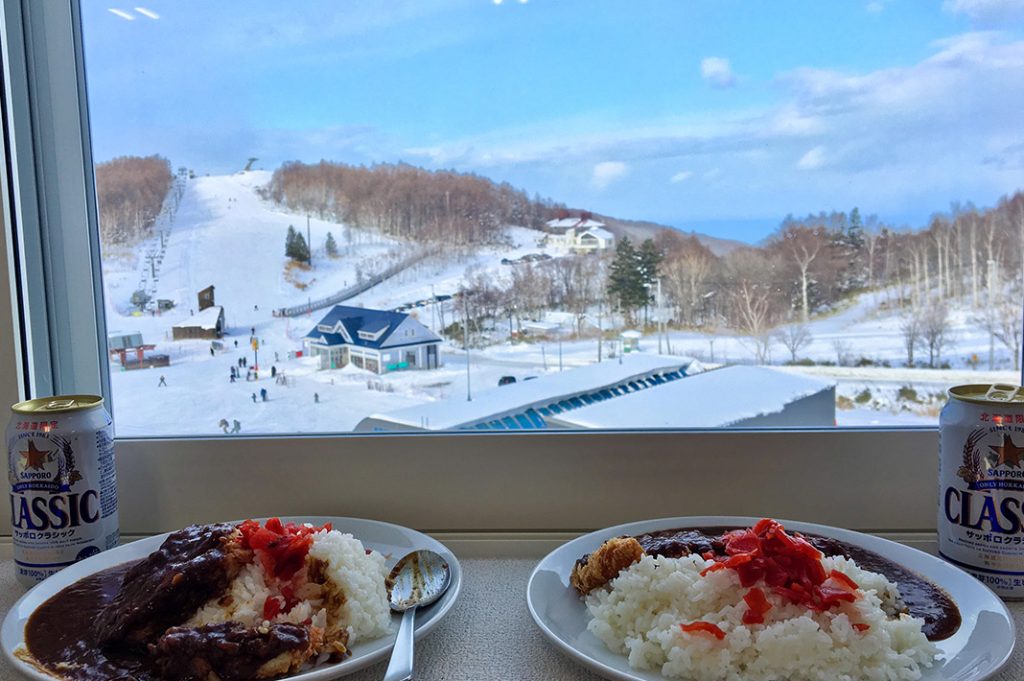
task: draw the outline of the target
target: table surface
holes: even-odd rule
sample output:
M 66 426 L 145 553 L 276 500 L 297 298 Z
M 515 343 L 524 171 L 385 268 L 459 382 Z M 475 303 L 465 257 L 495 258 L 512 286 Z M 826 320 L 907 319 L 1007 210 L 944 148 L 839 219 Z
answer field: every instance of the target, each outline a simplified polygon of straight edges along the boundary
M 443 680 L 447 681 L 493 679 L 533 681 L 545 679 L 576 681 L 597 681 L 599 677 L 583 669 L 560 653 L 544 638 L 531 619 L 525 601 L 526 583 L 538 559 L 462 559 L 464 585 L 459 600 L 447 617 L 417 648 L 417 681 Z M 1018 642 L 1010 664 L 995 678 L 999 681 L 1018 681 L 1024 678 L 1024 603 L 1009 604 L 1017 625 Z M 0 614 L 4 615 L 25 590 L 14 580 L 11 560 L 0 561 Z M 385 662 L 344 678 L 353 681 L 378 681 L 384 677 Z M 0 660 L 0 679 L 18 678 L 4 660 Z

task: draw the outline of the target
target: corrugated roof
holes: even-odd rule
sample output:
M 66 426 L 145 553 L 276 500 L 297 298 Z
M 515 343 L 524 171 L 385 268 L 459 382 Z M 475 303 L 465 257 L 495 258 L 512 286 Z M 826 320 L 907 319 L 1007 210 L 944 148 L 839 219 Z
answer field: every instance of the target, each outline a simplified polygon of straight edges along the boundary
M 705 372 L 649 390 L 633 392 L 612 401 L 593 404 L 555 416 L 558 422 L 571 427 L 590 428 L 698 428 L 728 426 L 753 417 L 780 412 L 789 403 L 834 387 L 834 382 L 757 366 L 731 366 Z
M 472 401 L 456 398 L 417 405 L 385 414 L 374 414 L 368 418 L 419 428 L 425 425 L 432 430 L 449 429 L 496 421 L 564 400 L 571 400 L 584 393 L 600 392 L 603 388 L 629 382 L 651 374 L 677 371 L 683 368 L 701 370 L 700 364 L 691 358 L 641 354 L 624 355 L 621 365 L 616 359 L 559 372 L 541 375 L 535 379 L 489 389 L 474 394 Z

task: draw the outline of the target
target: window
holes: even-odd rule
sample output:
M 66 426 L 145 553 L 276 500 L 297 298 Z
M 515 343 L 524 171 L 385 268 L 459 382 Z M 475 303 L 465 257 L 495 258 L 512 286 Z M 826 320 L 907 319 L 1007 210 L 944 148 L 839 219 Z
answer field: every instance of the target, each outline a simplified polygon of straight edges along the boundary
M 338 222 L 330 219 L 330 206 L 309 206 L 282 187 L 281 202 L 271 192 L 264 197 L 250 184 L 246 193 L 238 190 L 260 173 L 282 168 L 279 164 L 260 171 L 261 164 L 268 163 L 272 152 L 261 161 L 256 151 L 239 155 L 235 168 L 206 171 L 190 160 L 180 166 L 169 149 L 138 150 L 138 144 L 170 139 L 175 130 L 194 125 L 187 116 L 176 116 L 177 94 L 166 96 L 161 103 L 145 100 L 153 94 L 130 66 L 114 74 L 103 65 L 104 51 L 118 51 L 120 54 L 132 53 L 149 59 L 177 63 L 176 79 L 165 80 L 164 87 L 179 86 L 189 90 L 209 69 L 196 68 L 211 57 L 202 48 L 210 42 L 189 49 L 179 42 L 172 52 L 162 51 L 158 35 L 167 25 L 178 26 L 176 36 L 200 40 L 201 31 L 182 33 L 180 25 L 196 26 L 186 15 L 201 6 L 170 5 L 148 10 L 157 19 L 132 8 L 117 10 L 130 19 L 94 2 L 45 3 L 4 3 L 7 50 L 5 65 L 10 77 L 7 81 L 8 152 L 16 179 L 11 215 L 17 215 L 19 257 L 24 259 L 22 281 L 31 280 L 33 266 L 41 271 L 39 281 L 53 282 L 48 300 L 41 290 L 23 285 L 20 295 L 26 312 L 21 321 L 32 349 L 30 373 L 32 393 L 101 390 L 112 397 L 125 472 L 126 502 L 138 514 L 131 520 L 138 532 L 197 516 L 218 516 L 226 511 L 278 504 L 271 512 L 308 511 L 310 502 L 326 509 L 340 502 L 330 495 L 332 482 L 345 491 L 345 508 L 365 509 L 382 508 L 369 489 L 355 489 L 352 480 L 384 479 L 388 457 L 406 458 L 412 441 L 419 466 L 430 462 L 429 472 L 450 463 L 451 479 L 438 481 L 436 472 L 424 473 L 426 479 L 454 488 L 460 502 L 452 508 L 431 508 L 426 495 L 418 492 L 386 511 L 388 517 L 422 527 L 465 529 L 468 521 L 473 527 L 585 527 L 622 517 L 622 514 L 659 515 L 680 512 L 761 512 L 766 507 L 772 514 L 805 516 L 809 511 L 819 513 L 818 519 L 863 527 L 926 527 L 932 523 L 927 502 L 922 510 L 906 500 L 927 499 L 933 485 L 933 431 L 783 432 L 756 435 L 743 433 L 640 433 L 629 429 L 618 433 L 536 434 L 531 419 L 495 414 L 487 422 L 495 428 L 533 431 L 506 435 L 419 435 L 415 440 L 398 436 L 348 436 L 339 444 L 338 439 L 130 440 L 131 437 L 201 435 L 213 433 L 216 419 L 208 430 L 204 422 L 212 409 L 189 389 L 196 385 L 186 380 L 179 386 L 204 412 L 192 415 L 156 402 L 157 396 L 144 385 L 145 371 L 112 368 L 106 351 L 107 328 L 121 336 L 149 327 L 149 333 L 164 344 L 164 321 L 189 324 L 194 335 L 180 345 L 177 362 L 173 350 L 168 353 L 172 365 L 198 364 L 221 351 L 212 341 L 221 340 L 226 353 L 234 353 L 234 343 L 262 370 L 260 380 L 266 380 L 266 363 L 275 351 L 286 373 L 298 380 L 309 348 L 300 344 L 301 335 L 318 323 L 331 307 L 312 309 L 330 295 L 385 281 L 396 287 L 410 280 L 408 272 L 426 271 L 440 256 L 436 252 L 379 249 L 381 259 L 372 270 L 354 269 L 330 290 L 316 290 L 318 298 L 294 294 L 294 299 L 269 302 L 235 293 L 232 300 L 231 289 L 244 290 L 245 277 L 236 276 L 228 282 L 189 281 L 177 300 L 162 286 L 172 275 L 177 224 L 187 212 L 219 197 L 218 215 L 249 209 L 246 204 L 269 205 L 286 219 L 263 235 L 276 253 L 275 275 L 298 292 L 316 278 L 317 259 L 329 260 L 329 233 Z M 735 334 L 711 333 L 727 306 L 747 303 L 752 312 L 763 308 L 763 297 L 775 295 L 783 283 L 797 286 L 801 314 L 806 309 L 811 315 L 836 302 L 811 285 L 818 276 L 829 272 L 802 267 L 795 255 L 787 262 L 790 269 L 795 266 L 802 276 L 775 279 L 785 267 L 764 261 L 767 255 L 751 255 L 766 249 L 736 250 L 740 254 L 724 261 L 718 274 L 759 272 L 760 280 L 747 282 L 734 275 L 728 286 L 709 289 L 685 287 L 680 295 L 668 289 L 668 269 L 660 282 L 648 281 L 649 287 L 618 294 L 619 320 L 614 326 L 603 325 L 612 316 L 611 306 L 593 305 L 578 308 L 586 319 L 601 315 L 593 329 L 607 336 L 599 343 L 565 334 L 569 326 L 578 325 L 580 317 L 547 322 L 570 305 L 563 300 L 564 309 L 543 309 L 545 318 L 536 320 L 533 334 L 545 336 L 538 361 L 528 371 L 539 376 L 537 384 L 560 368 L 576 371 L 578 346 L 585 345 L 604 360 L 627 364 L 645 353 L 681 357 L 673 366 L 656 366 L 645 372 L 614 376 L 613 383 L 585 385 L 571 395 L 543 395 L 550 412 L 576 418 L 588 409 L 613 404 L 615 401 L 655 395 L 700 376 L 688 360 L 693 354 L 698 363 L 719 364 L 726 359 L 733 362 L 745 347 L 743 359 L 768 360 L 785 346 L 779 337 L 761 333 L 767 330 L 763 314 L 742 321 L 742 312 L 729 323 L 745 323 L 744 346 Z M 460 285 L 446 290 L 431 290 L 420 282 L 405 298 L 389 297 L 379 313 L 404 314 L 419 320 L 428 329 L 445 332 L 439 365 L 453 378 L 447 393 L 439 396 L 455 401 L 461 400 L 461 388 L 483 389 L 480 384 L 488 376 L 481 362 L 476 375 L 469 374 L 469 387 L 462 381 L 460 368 L 452 359 L 461 356 L 459 337 L 471 347 L 495 341 L 504 321 L 511 322 L 504 341 L 516 341 L 517 327 L 526 326 L 529 302 L 513 302 L 509 315 L 488 310 L 486 274 L 475 280 L 463 267 L 455 280 Z M 820 121 L 807 120 L 806 112 L 767 108 L 779 115 L 779 119 L 761 118 L 753 123 L 724 116 L 728 126 L 735 126 L 735 137 L 719 132 L 707 144 L 748 139 L 763 126 L 776 125 L 785 140 L 794 165 L 787 177 L 800 188 L 822 182 L 820 173 L 837 172 L 833 153 L 844 153 L 827 145 L 813 127 Z M 742 145 L 728 167 L 708 167 L 697 170 L 678 164 L 698 161 L 688 142 L 703 146 L 707 142 L 687 138 L 673 140 L 683 145 L 676 156 L 658 159 L 665 186 L 689 191 L 691 179 L 707 182 L 707 193 L 723 199 L 720 177 L 742 165 L 757 166 L 758 151 L 778 150 L 765 143 Z M 601 206 L 609 193 L 620 193 L 635 200 L 638 185 L 645 185 L 641 154 L 626 161 L 602 156 L 568 160 L 586 170 L 586 205 Z M 931 277 L 929 286 L 946 288 L 954 277 L 966 274 L 961 254 L 945 240 L 959 228 L 960 238 L 970 234 L 970 211 L 958 211 L 950 216 L 949 231 L 934 230 L 941 245 L 926 255 L 918 255 L 916 265 L 907 265 L 904 274 L 917 268 L 913 281 L 904 281 L 907 291 Z M 702 101 L 719 97 L 720 114 L 733 110 L 727 107 L 745 81 L 758 75 L 744 72 L 723 57 L 693 55 L 692 68 Z M 517 253 L 500 250 L 497 244 L 494 271 L 503 272 L 519 283 L 540 280 L 539 274 L 596 254 L 563 255 L 541 249 L 527 239 Z M 120 174 L 150 180 L 164 190 L 155 215 L 136 212 L 120 223 L 104 211 L 116 212 L 110 199 L 103 203 L 106 184 Z M 286 415 L 255 417 L 251 427 L 243 420 L 243 431 L 251 434 L 337 431 L 342 429 L 339 420 L 326 427 L 312 414 L 313 405 L 300 405 Z M 496 461 L 515 469 L 509 474 L 519 488 L 533 490 L 536 507 L 514 521 L 515 516 L 501 511 L 501 503 L 495 503 L 494 484 L 487 481 L 486 473 L 493 477 Z M 254 276 L 260 274 L 245 254 L 251 254 L 256 238 L 228 239 L 219 245 L 200 246 L 198 256 L 237 266 L 237 270 Z M 1007 242 L 1001 252 L 1005 259 L 972 273 L 974 284 L 1000 281 L 1008 298 L 1020 302 L 1011 273 L 1020 270 L 1009 254 L 1020 242 Z M 463 251 L 459 257 L 476 257 L 473 222 L 450 207 L 451 190 L 434 209 L 436 230 L 453 225 L 440 219 L 462 220 L 455 245 Z M 777 483 L 783 470 L 791 483 L 802 483 L 801 489 L 818 489 L 829 498 L 838 476 L 829 473 L 842 471 L 845 492 L 840 503 L 819 506 L 813 499 L 792 500 L 773 482 Z M 279 484 L 271 486 L 262 476 L 237 474 L 242 469 L 276 471 L 288 478 L 319 471 L 310 483 L 316 491 L 302 501 L 289 497 Z M 532 19 L 523 12 L 569 12 L 580 10 L 552 9 L 539 1 L 518 8 L 513 2 L 503 6 L 483 2 L 472 11 L 505 12 L 497 21 L 528 31 Z M 243 119 L 257 114 L 284 116 L 286 98 L 260 99 L 238 89 L 234 108 L 228 111 L 244 112 Z M 403 392 L 366 388 L 356 397 L 364 410 L 359 417 L 389 411 L 406 405 L 392 399 L 409 396 Z M 800 252 L 806 234 L 811 252 L 821 240 L 814 221 L 795 220 L 784 227 L 797 236 L 786 242 L 786 233 L 779 231 L 778 259 L 785 259 L 788 244 Z M 219 7 L 228 23 L 240 21 L 237 35 L 252 40 L 251 50 L 282 48 L 274 41 L 287 39 L 287 32 L 267 40 L 256 38 L 263 33 L 248 12 L 244 18 Z M 643 501 L 628 507 L 607 503 L 611 485 L 632 485 L 634 491 L 655 485 L 661 493 L 643 495 Z M 435 170 L 454 164 L 445 156 L 452 148 L 418 149 L 425 159 L 419 170 L 408 171 L 414 176 L 438 177 Z M 373 250 L 371 238 L 348 229 L 331 235 L 342 253 L 350 246 L 362 255 Z M 561 228 L 547 223 L 558 220 L 574 220 L 587 230 L 614 226 L 595 215 L 553 216 L 541 221 L 540 233 Z M 238 130 L 238 119 L 223 121 L 215 144 L 204 143 L 212 151 L 235 153 L 238 148 L 230 146 Z M 458 52 L 462 49 L 453 31 L 426 31 L 442 43 L 417 46 L 425 51 Z M 836 356 L 835 364 L 857 364 L 863 358 L 844 345 L 844 328 L 834 335 L 837 343 L 825 349 Z M 376 349 L 347 354 L 354 366 L 375 374 L 388 368 L 380 366 Z M 224 309 L 228 336 L 216 339 L 218 325 L 205 323 L 204 312 L 229 300 L 232 307 Z M 636 304 L 639 298 L 647 305 L 647 321 L 652 322 L 646 334 L 620 334 L 630 313 L 639 322 L 644 304 Z M 510 176 L 496 170 L 495 179 L 509 182 L 513 188 L 524 186 L 533 189 L 526 164 L 512 169 Z M 134 221 L 142 227 L 147 242 L 129 253 L 118 252 L 131 238 L 117 232 L 128 229 Z M 257 77 L 251 71 L 252 61 L 210 64 L 236 69 L 243 85 Z M 676 355 L 687 332 L 683 326 L 702 329 L 690 355 Z M 409 10 L 411 12 L 427 12 L 413 23 L 428 20 L 434 28 L 459 25 L 431 10 Z M 594 68 L 608 69 L 612 54 L 622 54 L 622 50 L 588 52 Z M 853 201 L 841 206 L 818 206 L 843 212 L 844 240 L 851 233 Z M 401 241 L 396 235 L 409 228 L 399 218 L 375 246 Z M 374 45 L 362 45 L 360 35 L 347 42 L 346 59 L 359 59 L 362 51 Z M 151 120 L 153 135 L 115 133 L 119 115 L 121 127 L 139 130 L 140 121 Z M 120 40 L 102 40 L 100 21 L 112 23 L 123 36 Z M 606 389 L 627 394 L 592 404 L 583 398 Z M 388 66 L 416 55 L 399 54 L 380 60 L 380 53 L 372 53 L 372 63 Z M 858 502 L 868 489 L 886 499 L 887 503 L 868 507 Z M 831 222 L 826 225 L 828 249 L 847 248 L 845 243 L 834 244 L 839 229 Z M 174 490 L 191 487 L 190 508 L 176 505 Z M 467 505 L 474 508 L 489 506 L 496 510 L 467 521 L 463 510 Z M 820 73 L 826 84 L 841 89 L 845 81 L 832 71 Z M 641 136 L 626 140 L 640 150 L 662 139 Z M 108 296 L 106 311 L 97 302 L 102 282 L 117 294 Z M 360 384 L 386 385 L 387 374 L 379 378 L 358 373 Z M 872 65 L 870 73 L 886 72 L 886 64 L 899 63 L 899 55 Z M 800 335 L 800 323 L 792 322 L 777 326 L 781 332 Z M 685 378 L 664 384 L 653 376 L 680 372 Z M 842 466 L 843 456 L 867 468 L 851 473 Z M 430 120 L 443 124 L 447 108 L 436 105 Z M 572 238 L 566 239 L 561 247 L 556 239 L 546 239 L 552 249 L 572 250 Z M 384 16 L 404 30 L 410 29 L 403 14 Z M 878 481 L 870 472 L 883 469 L 883 462 L 894 475 Z M 803 92 L 813 110 L 827 103 L 814 99 L 814 91 Z M 206 302 L 198 293 L 213 284 L 211 306 L 203 307 Z M 95 184 L 99 188 L 100 206 L 93 206 L 92 185 L 95 165 Z M 469 357 L 487 357 L 487 348 L 470 347 Z M 110 266 L 111 261 L 135 262 L 134 270 Z M 997 214 L 977 210 L 978 226 Z M 347 413 L 345 403 L 328 415 L 334 420 Z M 534 201 L 520 207 L 528 216 L 539 209 Z M 488 143 L 497 150 L 500 138 L 491 128 Z M 977 197 L 997 211 L 996 196 Z M 610 248 L 616 247 L 603 235 L 593 246 L 599 251 L 602 243 Z M 301 178 L 310 165 L 287 167 Z M 120 94 L 114 98 L 113 77 L 122 78 Z M 84 253 L 103 254 L 103 264 L 96 258 L 73 257 Z M 491 113 L 506 113 L 497 108 L 499 102 L 485 102 Z M 792 356 L 801 360 L 799 338 L 788 339 L 798 350 Z M 1013 353 L 996 348 L 1003 361 L 1011 361 Z M 343 375 L 318 375 L 318 385 Z M 779 208 L 774 218 L 776 225 L 786 217 L 785 209 Z M 196 187 L 205 186 L 212 193 L 199 199 Z M 925 308 L 932 291 L 921 293 L 919 303 Z M 325 391 L 320 407 L 327 412 L 331 402 Z M 854 405 L 864 390 L 845 395 Z M 176 226 L 162 231 L 159 222 L 173 220 Z M 543 47 L 557 50 L 559 34 Z M 135 156 L 130 164 L 115 162 L 121 156 Z M 410 383 L 431 383 L 411 373 Z M 230 489 L 216 487 L 218 481 L 231 480 Z M 415 107 L 391 107 L 394 115 Z M 731 217 L 738 230 L 746 218 Z M 859 367 L 835 367 L 835 374 L 842 375 L 845 370 Z M 661 101 L 658 106 L 668 112 L 671 101 Z M 685 501 L 678 499 L 680 488 L 688 490 Z M 359 138 L 361 130 L 339 131 Z M 842 319 L 842 310 L 823 321 Z M 551 515 L 552 508 L 563 506 L 561 515 Z M 466 96 L 466 91 L 451 91 L 452 97 Z M 903 387 L 902 384 L 887 388 L 886 395 Z M 491 74 L 465 74 L 469 80 Z M 429 119 L 430 106 L 418 110 Z M 353 26 L 349 17 L 336 25 Z M 603 155 L 614 147 L 605 146 L 597 149 Z M 203 129 L 218 131 L 202 119 Z M 829 212 L 822 220 L 840 220 Z M 101 235 L 109 243 L 102 247 L 97 242 Z M 822 466 L 820 459 L 828 455 L 830 464 Z M 502 265 L 501 259 L 516 260 L 514 264 Z M 352 338 L 341 337 L 340 344 L 349 344 Z M 289 323 L 307 328 L 288 330 Z M 313 360 L 309 368 L 326 366 Z M 934 423 L 934 416 L 916 423 Z M 804 283 L 808 289 L 807 303 L 804 304 Z M 567 487 L 574 486 L 572 496 L 564 493 Z M 793 72 L 793 77 L 817 75 Z M 366 341 L 356 328 L 356 340 Z M 652 352 L 660 344 L 665 346 L 660 353 Z M 507 66 L 494 67 L 506 75 Z M 229 385 L 227 373 L 223 377 L 224 388 Z M 946 203 L 925 210 L 941 210 Z M 608 268 L 615 262 L 606 254 Z M 192 373 L 206 375 L 205 367 Z M 638 474 L 657 470 L 656 476 Z M 108 313 L 113 309 L 116 328 Z M 511 347 L 522 353 L 521 343 Z M 677 44 L 678 37 L 663 42 Z M 982 46 L 998 50 L 999 44 Z M 232 50 L 231 54 L 243 54 L 245 50 Z M 809 88 L 808 80 L 796 84 Z M 322 475 L 325 466 L 333 475 Z M 213 189 L 223 177 L 222 188 Z M 801 114 L 786 120 L 785 114 Z M 715 451 L 715 457 L 706 457 L 708 451 Z M 279 151 L 290 158 L 291 150 Z M 861 218 L 861 227 L 867 226 L 866 218 Z M 920 58 L 916 64 L 932 63 Z M 462 289 L 468 296 L 455 296 Z M 761 83 L 770 82 L 763 73 Z M 104 224 L 115 226 L 104 232 Z M 665 267 L 675 260 L 667 257 Z M 533 403 L 522 406 L 524 413 Z M 627 111 L 630 116 L 637 116 L 635 111 Z M 138 320 L 138 326 L 132 326 L 132 320 Z

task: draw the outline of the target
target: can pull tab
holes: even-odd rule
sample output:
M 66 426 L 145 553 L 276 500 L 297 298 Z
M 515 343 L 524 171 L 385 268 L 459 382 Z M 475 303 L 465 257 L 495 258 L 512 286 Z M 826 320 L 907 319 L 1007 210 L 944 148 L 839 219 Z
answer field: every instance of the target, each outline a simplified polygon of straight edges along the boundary
M 61 399 L 59 400 L 53 400 L 45 404 L 42 408 L 43 411 L 52 410 L 59 410 L 68 409 L 76 405 L 76 400 L 72 399 Z
M 988 390 L 985 397 L 993 401 L 1004 402 L 1019 402 L 1024 401 L 1024 387 L 1008 384 L 994 384 Z

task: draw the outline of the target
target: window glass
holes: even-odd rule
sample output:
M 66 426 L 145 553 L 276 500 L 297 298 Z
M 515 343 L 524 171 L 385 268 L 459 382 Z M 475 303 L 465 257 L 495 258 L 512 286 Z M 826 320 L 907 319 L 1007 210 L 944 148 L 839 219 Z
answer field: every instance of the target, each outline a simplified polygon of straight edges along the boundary
M 82 0 L 82 21 L 98 204 L 114 421 L 120 436 L 419 430 L 522 431 L 560 429 L 934 425 L 950 384 L 1020 381 L 1024 262 L 1024 32 L 1018 16 L 977 3 L 803 2 L 776 4 L 480 0 L 309 2 L 153 0 L 142 6 Z

